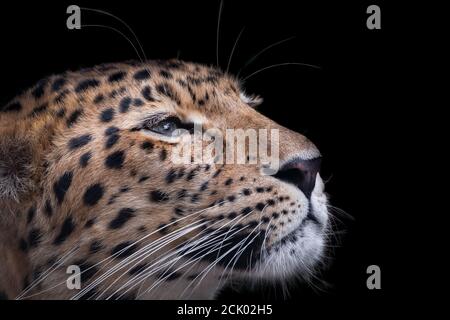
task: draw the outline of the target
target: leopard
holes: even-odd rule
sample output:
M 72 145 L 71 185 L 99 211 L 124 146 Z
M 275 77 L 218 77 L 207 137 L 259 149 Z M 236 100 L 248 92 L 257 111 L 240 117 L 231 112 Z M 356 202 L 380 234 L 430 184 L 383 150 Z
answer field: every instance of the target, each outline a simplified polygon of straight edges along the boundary
M 303 135 L 280 125 L 256 110 L 264 101 L 260 96 L 246 93 L 243 81 L 216 66 L 173 59 L 108 63 L 48 76 L 22 92 L 0 109 L 0 295 L 2 299 L 67 300 L 85 300 L 215 299 L 225 286 L 242 281 L 257 283 L 261 281 L 289 283 L 292 279 L 313 277 L 324 259 L 329 229 L 328 199 L 320 173 L 322 156 L 315 144 Z M 219 161 L 216 153 L 199 161 L 174 162 L 175 147 L 188 143 L 182 137 L 193 135 L 195 125 L 224 131 L 230 129 L 278 130 L 279 138 L 278 146 L 279 168 L 273 175 L 264 173 L 264 163 L 247 161 L 243 163 Z M 209 144 L 203 141 L 199 151 L 205 151 Z

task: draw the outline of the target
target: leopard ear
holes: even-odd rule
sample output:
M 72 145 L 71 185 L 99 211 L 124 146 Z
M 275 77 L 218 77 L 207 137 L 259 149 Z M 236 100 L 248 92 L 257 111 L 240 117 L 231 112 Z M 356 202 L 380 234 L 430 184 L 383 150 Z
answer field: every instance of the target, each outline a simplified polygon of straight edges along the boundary
M 22 195 L 30 191 L 32 187 L 32 162 L 33 156 L 30 142 L 25 138 L 21 137 L 17 137 L 0 134 L 0 200 L 8 201 L 9 200 L 19 201 Z

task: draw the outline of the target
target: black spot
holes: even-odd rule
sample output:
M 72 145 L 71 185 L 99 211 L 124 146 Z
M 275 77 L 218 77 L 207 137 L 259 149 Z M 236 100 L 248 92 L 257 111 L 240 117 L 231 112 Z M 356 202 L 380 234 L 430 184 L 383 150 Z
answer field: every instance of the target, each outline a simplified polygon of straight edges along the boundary
M 64 222 L 58 235 L 55 239 L 53 243 L 53 244 L 58 245 L 65 241 L 70 235 L 73 231 L 75 227 L 73 223 L 72 217 L 67 217 Z
M 125 77 L 126 73 L 123 71 L 119 71 L 112 74 L 108 77 L 108 81 L 111 82 L 116 82 L 120 81 Z
M 142 89 L 141 93 L 144 98 L 148 101 L 155 101 L 155 100 L 152 94 L 152 91 L 150 86 L 146 86 Z
M 17 112 L 21 110 L 22 109 L 22 105 L 18 102 L 13 102 L 2 109 L 1 111 L 6 112 Z
M 166 176 L 166 181 L 167 183 L 171 183 L 174 182 L 177 177 L 177 173 L 175 169 L 171 169 Z
M 150 141 L 146 141 L 141 144 L 141 149 L 145 150 L 149 150 L 153 149 L 154 146 L 153 143 L 149 142 Z
M 179 99 L 175 94 L 172 89 L 170 85 L 166 83 L 164 83 L 156 86 L 156 89 L 159 94 L 164 95 L 168 97 L 173 100 L 179 104 L 180 103 Z
M 94 79 L 88 79 L 80 82 L 75 89 L 75 92 L 79 93 L 83 91 L 87 90 L 90 88 L 94 88 L 98 86 L 99 86 L 100 82 L 98 80 Z
M 257 210 L 262 211 L 264 209 L 265 205 L 264 203 L 259 202 L 255 207 Z
M 69 93 L 70 91 L 67 89 L 64 90 L 58 94 L 59 95 L 55 98 L 54 102 L 58 104 L 63 102 L 65 98 Z
M 116 126 L 112 126 L 108 128 L 105 131 L 105 135 L 107 136 L 118 133 L 119 132 L 119 128 L 115 127 Z
M 24 252 L 27 252 L 28 250 L 28 245 L 26 241 L 24 240 L 26 239 L 21 238 L 19 244 L 19 249 Z
M 268 205 L 270 206 L 274 206 L 275 205 L 275 201 L 273 199 L 269 199 L 267 202 Z
M 129 256 L 135 252 L 137 248 L 137 245 L 127 241 L 128 242 L 124 242 L 117 245 L 111 250 L 111 255 L 115 255 L 115 258 L 123 258 Z
M 176 272 L 169 269 L 169 270 L 164 273 L 160 274 L 157 274 L 157 277 L 163 279 L 165 280 L 163 281 L 172 281 L 177 279 L 183 275 L 179 272 Z
M 35 88 L 32 90 L 31 94 L 32 94 L 34 98 L 38 99 L 38 98 L 42 97 L 45 91 L 45 87 L 47 84 L 48 80 L 46 79 L 39 81 Z
M 199 275 L 198 273 L 196 273 L 189 275 L 187 278 L 187 280 L 191 281 L 196 279 L 200 276 Z
M 236 199 L 237 198 L 233 195 L 229 196 L 228 195 L 227 200 L 230 202 L 234 202 Z
M 95 240 L 91 242 L 89 249 L 90 253 L 94 253 L 97 252 L 103 248 L 103 246 L 101 242 L 102 241 L 96 240 Z
M 163 234 L 163 235 L 167 234 L 168 230 L 168 229 L 167 225 L 163 223 L 164 224 L 160 224 L 157 229 L 159 233 Z
M 125 193 L 129 191 L 131 189 L 129 187 L 125 186 L 123 187 L 121 187 L 119 191 L 121 193 Z
M 198 194 L 194 194 L 193 196 L 192 194 L 191 201 L 193 203 L 195 203 L 199 201 L 200 195 Z
M 257 187 L 256 190 L 257 193 L 261 193 L 264 192 L 264 188 L 260 187 Z
M 183 209 L 179 208 L 180 207 L 175 207 L 174 211 L 176 215 L 183 216 L 184 212 Z
M 266 216 L 265 216 L 260 220 L 264 223 L 266 224 L 271 220 Z
M 84 168 L 88 165 L 89 161 L 92 157 L 92 156 L 91 152 L 87 152 L 85 153 L 80 157 L 80 161 L 79 162 L 81 167 Z
M 63 118 L 65 114 L 65 112 L 66 112 L 64 108 L 61 108 L 61 110 L 60 108 L 56 114 L 57 117 L 59 118 Z
M 173 77 L 171 73 L 165 70 L 161 70 L 160 73 L 161 76 L 167 79 L 171 79 Z
M 209 182 L 207 181 L 203 183 L 200 188 L 200 191 L 205 191 L 208 187 Z
M 279 213 L 275 212 L 273 212 L 272 215 L 273 218 L 275 219 L 279 218 Z
M 95 222 L 95 218 L 91 218 L 93 219 L 90 219 L 86 222 L 85 227 L 87 229 L 92 227 Z
M 59 179 L 58 181 L 54 183 L 53 188 L 54 192 L 59 204 L 63 202 L 65 195 L 69 188 L 72 182 L 73 174 L 72 172 L 65 172 Z
M 116 229 L 120 228 L 130 219 L 134 217 L 135 210 L 130 208 L 124 208 L 119 211 L 119 212 L 117 216 L 109 223 L 109 228 L 112 229 Z
M 31 230 L 30 231 L 28 235 L 28 244 L 30 248 L 34 247 L 38 246 L 37 245 L 40 241 L 41 235 L 39 230 L 35 228 Z
M 92 136 L 90 134 L 86 134 L 75 138 L 70 139 L 68 145 L 70 150 L 74 150 L 75 149 L 80 148 L 86 145 L 92 140 Z
M 231 178 L 230 178 L 225 181 L 225 185 L 231 185 L 233 183 L 233 179 Z
M 147 265 L 145 264 L 138 264 L 138 265 L 129 270 L 129 275 L 135 275 L 140 273 L 146 269 Z
M 48 105 L 49 104 L 45 103 L 39 106 L 34 108 L 31 113 L 31 116 L 37 116 L 41 113 L 42 113 L 47 110 L 48 106 Z
M 120 101 L 119 105 L 119 109 L 121 113 L 123 113 L 127 112 L 131 104 L 132 100 L 130 97 L 125 97 Z
M 74 111 L 69 117 L 66 122 L 68 127 L 72 127 L 78 120 L 82 114 L 82 110 L 78 109 L 79 110 Z
M 145 69 L 144 69 L 135 73 L 133 77 L 137 80 L 142 80 L 149 79 L 151 75 L 149 70 Z
M 141 99 L 137 98 L 136 97 L 133 101 L 133 105 L 137 107 L 143 106 L 144 104 L 144 103 Z
M 250 213 L 251 211 L 252 213 L 252 209 L 251 207 L 247 207 L 245 208 L 240 212 L 245 215 L 246 215 Z
M 60 77 L 60 78 L 55 79 L 52 85 L 52 91 L 56 92 L 57 91 L 61 90 L 61 89 L 66 83 L 67 82 L 65 78 Z
M 139 178 L 138 183 L 142 183 L 149 179 L 149 176 L 143 176 Z
M 252 193 L 250 189 L 243 189 L 242 191 L 245 196 L 248 196 L 252 194 L 250 193 Z
M 232 212 L 228 214 L 228 218 L 230 219 L 234 219 L 237 215 L 237 213 L 236 212 Z
M 157 191 L 152 191 L 150 194 L 150 199 L 155 202 L 160 202 L 167 201 L 168 199 L 168 197 L 166 193 L 156 190 Z
M 178 200 L 179 199 L 183 199 L 182 198 L 186 197 L 187 193 L 187 190 L 185 189 L 183 189 L 179 191 L 177 195 Z
M 222 171 L 221 167 L 220 169 L 219 169 L 214 173 L 213 178 L 216 178 Z
M 33 205 L 28 211 L 27 218 L 27 224 L 28 224 L 33 220 L 36 213 L 36 209 Z
M 109 122 L 113 120 L 115 112 L 113 108 L 109 108 L 103 111 L 102 112 L 100 116 L 100 120 L 103 122 Z
M 160 155 L 160 159 L 161 161 L 165 161 L 167 158 L 167 151 L 166 149 L 162 149 Z
M 251 221 L 248 223 L 248 227 L 251 229 L 257 228 L 255 227 L 259 224 L 258 223 L 257 221 Z
M 44 209 L 44 213 L 49 217 L 52 216 L 53 212 L 52 206 L 51 203 L 49 199 L 47 199 L 45 203 Z
M 186 177 L 186 180 L 189 181 L 193 179 L 196 175 L 196 171 L 198 170 L 194 169 L 190 171 Z
M 125 157 L 124 151 L 117 151 L 107 156 L 105 163 L 106 167 L 110 168 L 111 169 L 121 169 L 124 161 Z
M 97 266 L 91 264 L 84 260 L 78 260 L 73 263 L 74 265 L 78 265 L 80 267 L 81 273 L 81 279 L 80 279 L 82 283 L 85 283 L 91 278 L 98 272 L 98 270 Z
M 102 185 L 100 184 L 95 184 L 91 186 L 85 191 L 83 198 L 85 205 L 92 206 L 96 205 L 103 196 L 104 194 L 104 189 Z
M 120 137 L 121 136 L 117 134 L 113 134 L 109 136 L 108 136 L 107 140 L 105 144 L 105 148 L 108 149 L 109 149 L 117 143 Z
M 102 102 L 104 99 L 104 95 L 102 94 L 98 94 L 94 99 L 94 101 L 93 99 L 94 104 L 98 104 Z

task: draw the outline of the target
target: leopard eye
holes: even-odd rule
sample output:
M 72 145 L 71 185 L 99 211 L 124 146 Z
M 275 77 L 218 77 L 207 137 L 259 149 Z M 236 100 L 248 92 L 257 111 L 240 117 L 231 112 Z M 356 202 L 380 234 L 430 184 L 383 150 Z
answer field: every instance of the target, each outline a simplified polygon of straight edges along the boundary
M 148 128 L 147 129 L 151 131 L 162 135 L 169 136 L 173 136 L 176 132 L 177 129 L 180 129 L 181 125 L 180 127 L 181 122 L 178 118 L 174 117 L 169 117 L 157 123 L 152 125 Z
M 175 116 L 171 116 L 164 118 L 158 117 L 160 116 L 156 116 L 148 119 L 140 126 L 133 129 L 134 130 L 145 130 L 162 136 L 169 137 L 178 137 L 186 132 L 193 133 L 194 125 L 191 123 L 186 123 L 182 122 L 179 118 Z

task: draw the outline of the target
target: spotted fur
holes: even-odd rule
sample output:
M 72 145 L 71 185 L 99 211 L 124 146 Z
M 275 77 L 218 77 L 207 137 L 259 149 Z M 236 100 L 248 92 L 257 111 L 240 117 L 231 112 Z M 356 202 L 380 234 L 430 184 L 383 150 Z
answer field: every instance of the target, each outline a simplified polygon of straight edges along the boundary
M 280 129 L 280 154 L 281 162 L 297 157 L 308 159 L 320 156 L 317 149 L 307 138 L 280 126 L 252 109 L 261 99 L 247 97 L 237 80 L 215 68 L 175 60 L 109 64 L 47 77 L 0 109 L 0 262 L 0 297 L 11 299 L 109 299 L 212 298 L 224 284 L 238 278 L 284 280 L 299 274 L 307 277 L 321 258 L 327 221 L 327 212 L 322 180 L 318 176 L 310 198 L 293 185 L 275 177 L 262 175 L 260 165 L 238 164 L 223 165 L 210 162 L 200 164 L 176 165 L 171 162 L 172 144 L 140 128 L 144 120 L 158 113 L 170 113 L 185 122 L 201 121 L 204 128 Z M 78 265 L 82 270 L 82 290 L 69 290 L 66 285 L 68 265 Z M 176 240 L 161 243 L 172 234 L 180 235 Z M 215 251 L 208 245 L 208 240 L 216 239 Z M 160 260 L 172 252 L 171 260 Z M 131 287 L 130 281 L 144 279 Z M 181 230 L 193 229 L 180 236 Z M 193 246 L 195 239 L 202 240 Z

